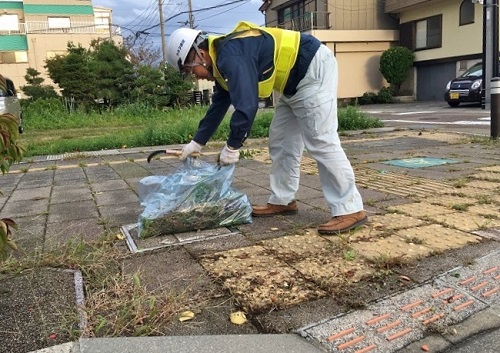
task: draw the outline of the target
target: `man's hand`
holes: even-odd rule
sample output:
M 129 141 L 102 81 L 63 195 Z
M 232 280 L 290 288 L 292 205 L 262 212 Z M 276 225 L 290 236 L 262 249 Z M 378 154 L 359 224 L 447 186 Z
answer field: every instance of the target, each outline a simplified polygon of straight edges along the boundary
M 203 146 L 204 145 L 202 145 L 198 143 L 193 140 L 192 139 L 190 143 L 185 145 L 182 150 L 182 154 L 178 157 L 182 160 L 184 160 L 189 156 L 194 153 L 200 153 Z
M 219 156 L 219 164 L 222 166 L 233 164 L 238 162 L 239 160 L 240 152 L 239 154 L 239 149 L 233 149 L 226 144 L 228 143 L 226 143 Z

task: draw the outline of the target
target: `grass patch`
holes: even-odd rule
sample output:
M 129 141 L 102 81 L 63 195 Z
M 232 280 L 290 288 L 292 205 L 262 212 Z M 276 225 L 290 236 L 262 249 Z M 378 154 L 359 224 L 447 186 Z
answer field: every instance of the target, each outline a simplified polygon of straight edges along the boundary
M 92 113 L 76 112 L 69 114 L 62 108 L 49 104 L 37 103 L 28 107 L 24 113 L 23 117 L 25 128 L 25 133 L 21 135 L 20 141 L 26 148 L 25 157 L 78 152 L 177 144 L 183 144 L 189 142 L 198 128 L 199 122 L 206 112 L 207 107 L 197 106 L 189 108 L 161 111 L 139 104 L 135 104 L 118 107 L 112 111 L 100 113 L 96 112 Z M 338 110 L 339 131 L 352 130 L 360 130 L 383 126 L 381 121 L 367 116 L 356 108 L 352 106 Z M 252 126 L 249 138 L 261 138 L 268 137 L 270 125 L 274 114 L 274 110 L 259 110 Z M 228 114 L 212 137 L 211 141 L 225 141 L 229 133 L 229 126 L 230 114 Z
M 109 234 L 99 241 L 92 243 L 79 242 L 71 243 L 61 246 L 54 250 L 45 252 L 39 256 L 17 254 L 2 264 L 2 272 L 13 275 L 38 268 L 48 267 L 77 269 L 81 271 L 84 279 L 85 301 L 85 310 L 87 322 L 86 330 L 82 333 L 84 337 L 104 337 L 157 335 L 166 332 L 173 319 L 185 305 L 191 301 L 185 294 L 162 290 L 151 291 L 141 284 L 140 274 L 126 275 L 122 273 L 122 262 L 128 254 L 115 245 L 115 240 Z M 67 331 L 73 330 L 78 318 L 69 315 L 61 324 L 66 326 Z M 77 339 L 78 331 L 71 334 Z

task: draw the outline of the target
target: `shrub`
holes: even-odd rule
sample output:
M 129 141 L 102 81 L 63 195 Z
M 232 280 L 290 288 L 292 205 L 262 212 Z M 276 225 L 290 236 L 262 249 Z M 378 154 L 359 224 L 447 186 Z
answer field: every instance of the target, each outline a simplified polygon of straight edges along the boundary
M 385 79 L 394 87 L 394 91 L 397 96 L 398 93 L 402 84 L 406 79 L 408 74 L 408 70 L 412 67 L 415 57 L 414 53 L 409 48 L 398 46 L 385 50 L 380 59 L 380 71 Z
M 378 94 L 376 98 L 377 103 L 382 103 L 380 104 L 387 103 L 392 103 L 393 101 L 393 94 L 391 89 L 387 87 L 383 87 L 378 93 Z
M 373 104 L 377 102 L 377 94 L 373 92 L 365 92 L 362 96 L 358 98 L 358 104 L 360 105 Z

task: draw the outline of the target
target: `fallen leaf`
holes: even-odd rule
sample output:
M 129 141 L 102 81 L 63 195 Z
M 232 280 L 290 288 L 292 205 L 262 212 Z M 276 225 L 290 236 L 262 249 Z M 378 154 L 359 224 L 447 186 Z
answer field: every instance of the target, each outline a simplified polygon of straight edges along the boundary
M 124 237 L 122 233 L 118 233 L 117 232 L 116 237 L 118 240 L 123 240 L 124 238 Z
M 51 339 L 56 339 L 57 337 L 58 336 L 54 333 L 53 333 L 48 337 Z
M 230 314 L 230 321 L 234 324 L 241 325 L 245 323 L 247 321 L 245 313 L 241 311 L 239 311 Z
M 422 351 L 428 352 L 429 350 L 429 346 L 427 345 L 422 345 L 421 350 L 422 348 Z
M 399 276 L 400 280 L 404 280 L 405 281 L 411 282 L 411 279 L 409 277 L 402 275 Z
M 276 227 L 275 227 L 270 228 L 271 231 L 276 231 L 280 229 Z
M 192 311 L 185 311 L 183 312 L 182 312 L 179 318 L 179 321 L 183 322 L 186 321 L 193 319 L 195 315 Z

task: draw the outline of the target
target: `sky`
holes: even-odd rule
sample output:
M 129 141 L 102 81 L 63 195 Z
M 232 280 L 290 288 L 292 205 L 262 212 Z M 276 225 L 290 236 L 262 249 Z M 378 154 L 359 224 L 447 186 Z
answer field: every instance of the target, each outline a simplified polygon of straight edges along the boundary
M 264 15 L 258 10 L 263 0 L 191 0 L 195 28 L 211 33 L 220 34 L 230 32 L 239 21 L 246 20 L 260 25 L 264 25 Z M 120 26 L 124 37 L 134 34 L 140 31 L 147 31 L 152 39 L 160 37 L 158 0 L 92 0 L 93 6 L 104 6 L 112 9 L 113 19 L 113 24 Z M 166 23 L 165 30 L 167 36 L 175 29 L 188 25 L 188 0 L 163 0 L 163 15 Z M 205 11 L 206 8 L 228 4 L 232 4 Z M 179 12 L 187 12 L 182 14 Z

